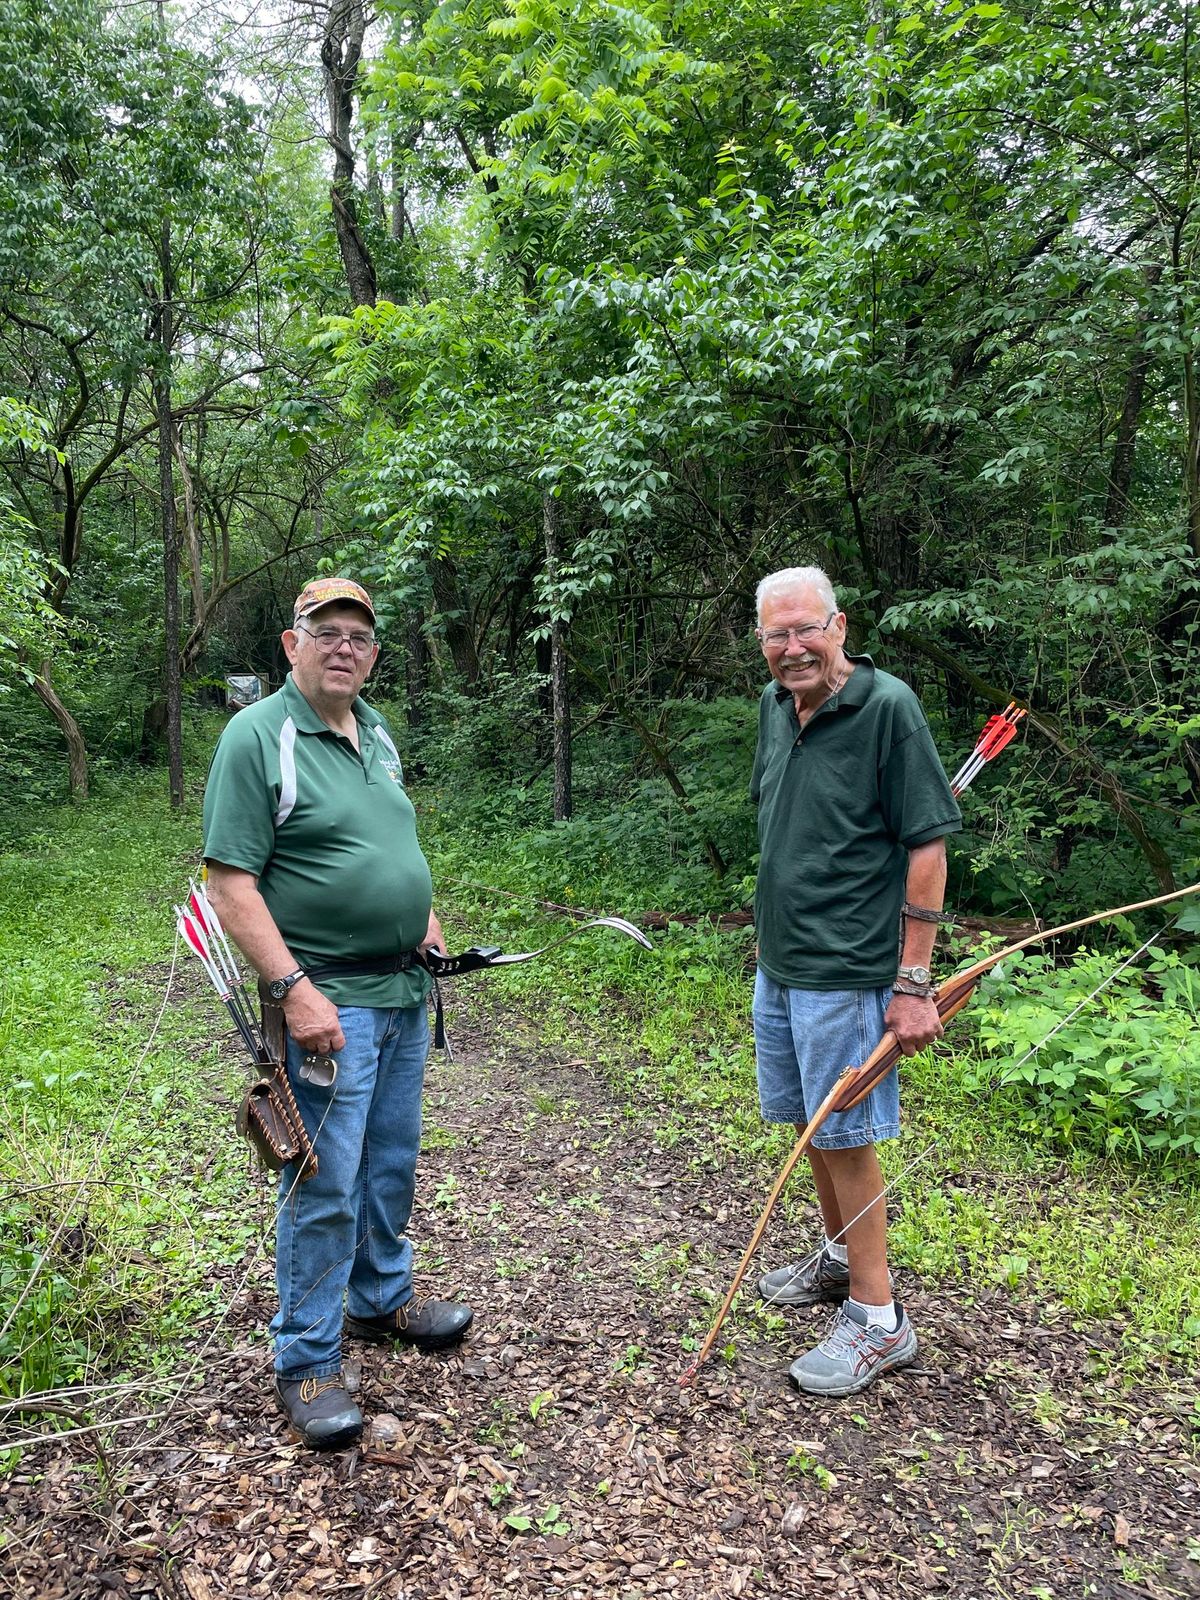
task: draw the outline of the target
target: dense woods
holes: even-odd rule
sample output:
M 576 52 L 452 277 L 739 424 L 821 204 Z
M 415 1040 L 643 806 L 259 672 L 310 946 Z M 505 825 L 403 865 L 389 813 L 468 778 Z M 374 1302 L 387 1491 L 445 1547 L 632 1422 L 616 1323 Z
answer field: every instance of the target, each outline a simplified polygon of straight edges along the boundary
M 818 560 L 835 575 L 858 642 L 918 684 L 951 767 L 986 713 L 1016 695 L 1031 705 L 1025 751 L 1007 768 L 1002 806 L 974 797 L 958 863 L 960 898 L 984 910 L 1096 904 L 1097 893 L 1188 880 L 1200 816 L 1197 618 L 1200 529 L 1195 51 L 1189 7 L 962 4 L 616 7 L 600 4 L 290 5 L 251 26 L 206 10 L 7 0 L 0 7 L 0 431 L 4 773 L 28 793 L 85 795 L 96 767 L 169 753 L 172 792 L 183 793 L 180 723 L 235 670 L 281 674 L 276 639 L 289 596 L 317 569 L 353 571 L 384 608 L 382 689 L 408 718 L 410 758 L 453 765 L 469 749 L 493 815 L 506 802 L 526 820 L 597 816 L 634 791 L 669 823 L 695 899 L 736 903 L 753 851 L 744 801 L 747 701 L 764 674 L 750 631 L 754 582 L 773 566 Z

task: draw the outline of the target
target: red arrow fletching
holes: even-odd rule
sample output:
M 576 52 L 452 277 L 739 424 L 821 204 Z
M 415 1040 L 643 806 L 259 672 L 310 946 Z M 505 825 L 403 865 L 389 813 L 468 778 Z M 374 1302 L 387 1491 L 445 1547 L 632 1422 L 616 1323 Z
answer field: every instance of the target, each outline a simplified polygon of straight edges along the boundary
M 1014 738 L 1017 731 L 1017 722 L 1002 722 L 994 731 L 987 744 L 980 752 L 988 762 L 992 759 Z
M 196 954 L 205 962 L 211 964 L 212 960 L 206 937 L 194 918 L 180 907 L 178 922 L 178 927 L 185 940 Z
M 995 729 L 1004 721 L 1004 717 L 998 713 L 992 716 L 986 721 L 981 730 L 973 753 L 977 754 L 982 753 Z

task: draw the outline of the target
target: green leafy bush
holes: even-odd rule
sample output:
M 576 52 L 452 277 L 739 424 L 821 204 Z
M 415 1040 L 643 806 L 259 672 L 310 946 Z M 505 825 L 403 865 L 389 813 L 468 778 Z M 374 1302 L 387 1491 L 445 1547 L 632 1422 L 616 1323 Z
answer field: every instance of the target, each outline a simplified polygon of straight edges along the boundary
M 1112 951 L 1079 953 L 1068 965 L 1056 968 L 1049 955 L 1025 955 L 988 980 L 988 1006 L 980 1015 L 979 1038 L 990 1056 L 968 1073 L 968 1087 L 981 1088 L 998 1076 L 1000 1083 L 1025 1086 L 1023 1120 L 1029 1129 L 1067 1144 L 1139 1158 L 1151 1153 L 1175 1163 L 1200 1153 L 1200 1055 L 1196 1043 L 1200 1020 L 1200 967 L 1192 955 L 1157 948 L 1149 953 L 1144 970 L 1136 965 L 1112 978 L 1119 959 Z M 1087 999 L 1107 979 L 1103 992 Z

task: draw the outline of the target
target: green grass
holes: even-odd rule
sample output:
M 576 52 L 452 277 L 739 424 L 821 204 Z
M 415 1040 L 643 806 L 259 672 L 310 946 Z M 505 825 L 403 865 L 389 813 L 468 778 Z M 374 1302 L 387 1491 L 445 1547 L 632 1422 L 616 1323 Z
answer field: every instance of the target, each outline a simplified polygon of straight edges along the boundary
M 0 1322 L 13 1319 L 0 1345 L 0 1393 L 17 1395 L 97 1380 L 135 1350 L 158 1362 L 171 1347 L 170 1333 L 221 1303 L 203 1284 L 213 1261 L 239 1259 L 257 1228 L 244 1199 L 245 1160 L 216 1101 L 231 1101 L 234 1081 L 213 1042 L 227 1031 L 214 997 L 199 993 L 181 958 L 164 1008 L 173 942 L 171 907 L 195 867 L 199 820 L 194 808 L 172 816 L 157 777 L 126 781 L 119 795 L 102 795 L 87 806 L 27 812 L 5 835 L 20 842 L 0 859 Z
M 0 1393 L 20 1395 L 178 1364 L 176 1333 L 226 1309 L 229 1289 L 212 1269 L 246 1259 L 269 1224 L 271 1201 L 230 1128 L 238 1075 L 223 1012 L 184 964 L 163 1007 L 173 944 L 171 906 L 196 863 L 200 819 L 194 806 L 172 816 L 160 775 L 130 778 L 85 806 L 6 815 L 0 870 L 0 1321 L 25 1297 L 0 1348 Z M 1120 1334 L 1121 1372 L 1194 1369 L 1200 1320 L 1200 1207 L 1197 1187 L 1153 1162 L 1099 1161 L 1052 1130 L 1044 1141 L 1030 1133 L 1027 1099 L 964 1088 L 979 1064 L 970 1018 L 955 1023 L 950 1046 L 904 1067 L 907 1132 L 884 1156 L 896 1184 L 893 1238 L 899 1264 L 953 1284 L 966 1305 L 981 1286 L 1043 1301 L 1046 1316 L 1110 1323 Z M 461 982 L 455 1000 L 522 1010 L 532 1038 L 593 1059 L 660 1146 L 674 1145 L 702 1171 L 736 1165 L 766 1182 L 789 1148 L 790 1130 L 764 1127 L 757 1114 L 749 1020 L 751 935 L 674 926 L 656 937 L 654 955 L 611 933 L 587 934 L 535 964 Z M 564 923 L 533 912 L 527 901 L 467 889 L 459 878 L 509 888 L 510 894 L 572 900 L 569 853 L 552 855 L 543 878 L 528 838 L 514 847 L 512 831 L 455 830 L 431 790 L 415 795 L 451 944 L 497 941 L 512 950 L 558 936 Z M 644 858 L 633 875 L 574 872 L 594 909 L 636 914 L 656 903 Z M 644 1267 L 667 1283 L 687 1269 L 687 1244 Z M 786 1199 L 777 1236 L 808 1207 L 808 1188 L 799 1178 Z M 567 1110 L 532 1084 L 530 1117 L 561 1115 Z M 429 1126 L 426 1147 L 453 1148 L 459 1135 Z M 687 879 L 668 860 L 660 905 Z M 458 1189 L 446 1184 L 433 1203 L 457 1210 Z M 503 1270 L 523 1274 L 532 1263 L 512 1249 Z M 927 1144 L 934 1147 L 917 1169 L 901 1171 Z

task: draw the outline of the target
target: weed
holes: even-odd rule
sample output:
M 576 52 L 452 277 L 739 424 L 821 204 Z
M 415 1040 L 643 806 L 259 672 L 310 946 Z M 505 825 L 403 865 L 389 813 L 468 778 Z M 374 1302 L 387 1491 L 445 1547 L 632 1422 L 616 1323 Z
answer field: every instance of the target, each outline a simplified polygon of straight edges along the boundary
M 824 1491 L 829 1492 L 837 1486 L 837 1476 L 803 1449 L 795 1449 L 789 1457 L 785 1465 L 785 1473 L 791 1478 L 809 1477 Z
M 614 1365 L 614 1370 L 627 1376 L 633 1376 L 646 1362 L 646 1352 L 643 1346 L 635 1344 L 628 1344 L 624 1354 L 617 1359 Z
M 563 1517 L 561 1505 L 555 1503 L 548 1505 L 541 1513 L 511 1513 L 503 1519 L 504 1525 L 517 1534 L 534 1531 L 542 1536 L 562 1536 L 569 1533 L 571 1524 Z
M 462 1142 L 461 1135 L 427 1122 L 422 1131 L 422 1152 L 456 1149 Z
M 507 1258 L 496 1258 L 493 1269 L 498 1277 L 502 1279 L 514 1279 L 525 1275 L 536 1269 L 535 1259 L 517 1254 Z
M 1033 1406 L 1033 1415 L 1040 1425 L 1049 1432 L 1059 1432 L 1066 1409 L 1062 1402 L 1047 1388 L 1036 1393 Z
M 554 1412 L 554 1395 L 552 1391 L 546 1390 L 540 1392 L 534 1396 L 529 1405 L 529 1415 L 536 1423 L 543 1412 L 548 1416 Z

